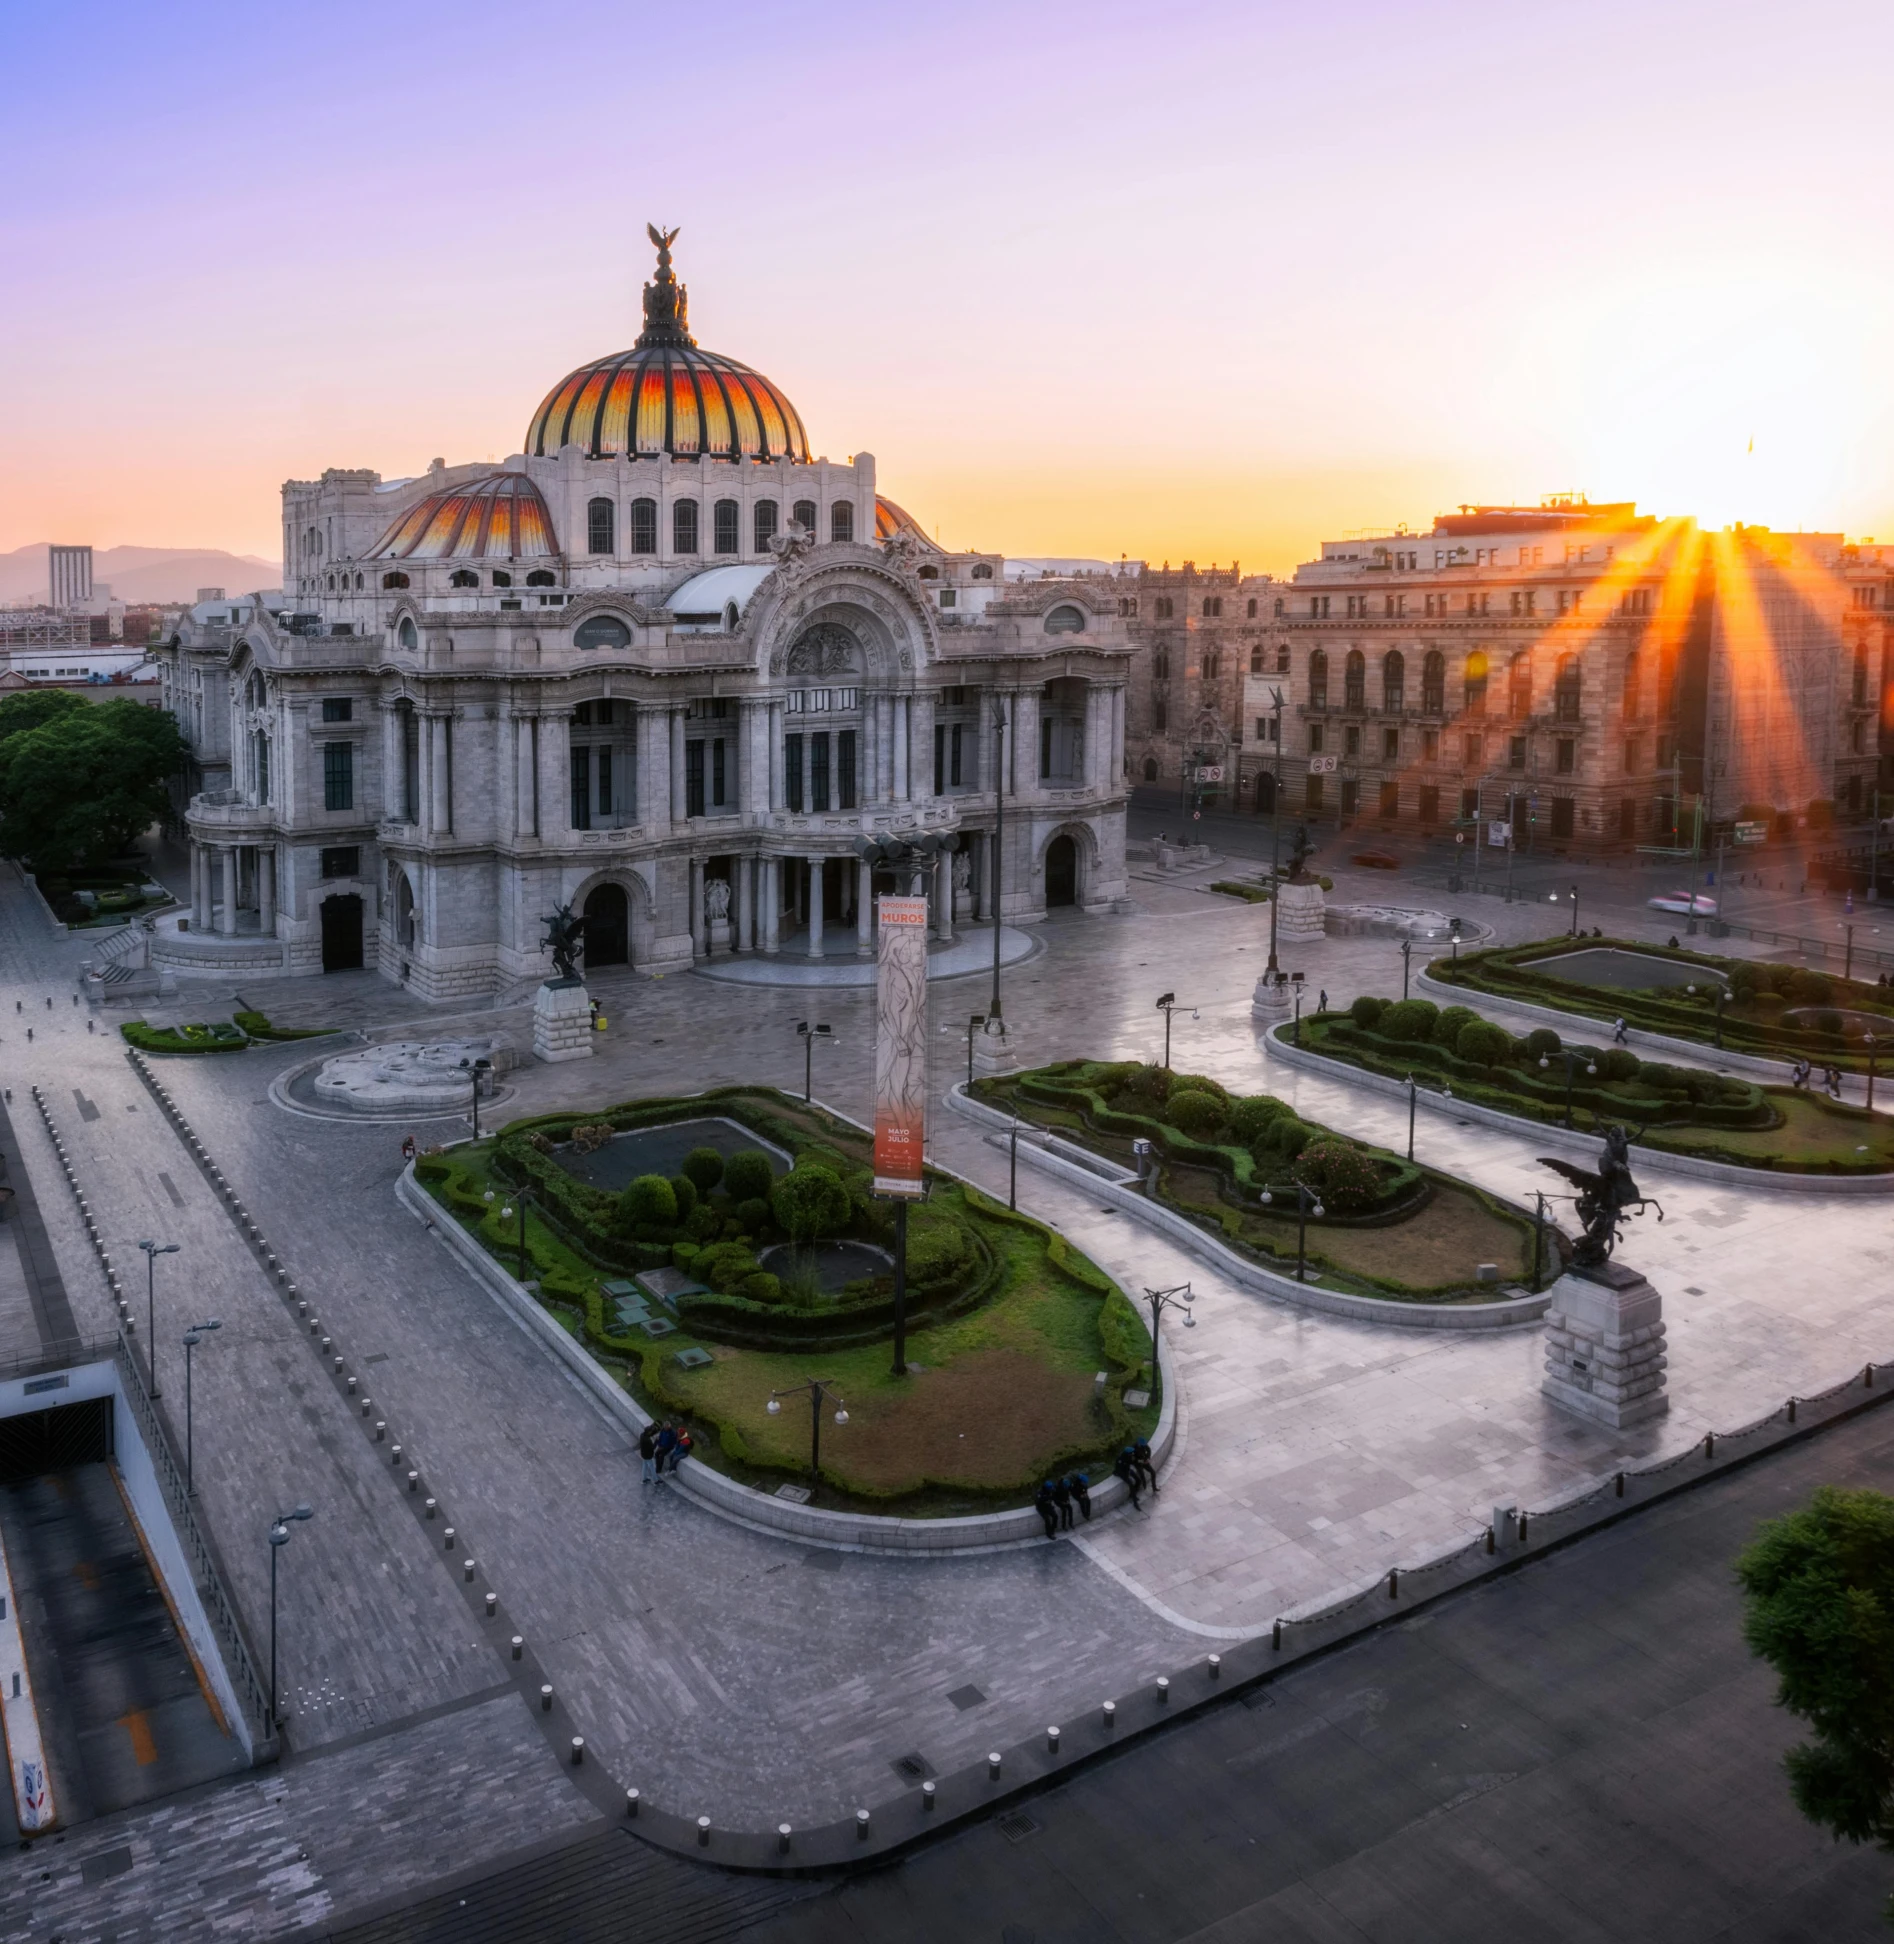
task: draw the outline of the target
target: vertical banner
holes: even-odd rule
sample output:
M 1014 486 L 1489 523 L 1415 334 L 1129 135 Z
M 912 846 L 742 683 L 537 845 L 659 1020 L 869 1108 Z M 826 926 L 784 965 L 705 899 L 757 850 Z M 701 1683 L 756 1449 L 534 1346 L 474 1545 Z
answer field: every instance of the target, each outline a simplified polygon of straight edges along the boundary
M 917 1198 L 923 1194 L 923 1161 L 926 1094 L 926 981 L 929 902 L 926 898 L 885 895 L 878 898 L 876 1086 L 874 1120 L 874 1192 L 884 1195 Z

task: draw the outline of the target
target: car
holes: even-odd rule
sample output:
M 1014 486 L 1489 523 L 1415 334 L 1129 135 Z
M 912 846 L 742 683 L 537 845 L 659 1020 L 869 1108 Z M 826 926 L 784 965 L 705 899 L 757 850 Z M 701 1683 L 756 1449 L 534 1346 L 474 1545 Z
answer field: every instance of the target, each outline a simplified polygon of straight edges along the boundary
M 1692 893 L 1680 890 L 1650 898 L 1647 902 L 1648 908 L 1668 914 L 1703 917 L 1714 917 L 1719 909 L 1716 898 L 1706 893 Z
M 1349 861 L 1357 867 L 1379 870 L 1393 870 L 1399 868 L 1399 859 L 1389 851 L 1377 848 L 1372 848 L 1353 855 Z

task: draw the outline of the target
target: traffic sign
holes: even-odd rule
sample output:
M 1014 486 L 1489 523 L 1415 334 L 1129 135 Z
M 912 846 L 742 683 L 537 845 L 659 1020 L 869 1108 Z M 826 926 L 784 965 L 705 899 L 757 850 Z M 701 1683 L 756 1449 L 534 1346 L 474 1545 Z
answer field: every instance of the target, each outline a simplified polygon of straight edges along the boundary
M 1768 828 L 1762 820 L 1740 820 L 1735 823 L 1733 834 L 1735 843 L 1739 845 L 1751 845 L 1763 843 L 1766 838 Z
M 1512 839 L 1512 824 L 1508 821 L 1494 820 L 1489 823 L 1487 840 L 1490 847 L 1507 847 Z
M 1220 764 L 1199 765 L 1194 775 L 1197 781 L 1203 783 L 1222 783 L 1225 779 L 1225 767 Z
M 1337 769 L 1338 759 L 1335 755 L 1318 755 L 1310 758 L 1309 774 L 1318 775 L 1334 773 Z

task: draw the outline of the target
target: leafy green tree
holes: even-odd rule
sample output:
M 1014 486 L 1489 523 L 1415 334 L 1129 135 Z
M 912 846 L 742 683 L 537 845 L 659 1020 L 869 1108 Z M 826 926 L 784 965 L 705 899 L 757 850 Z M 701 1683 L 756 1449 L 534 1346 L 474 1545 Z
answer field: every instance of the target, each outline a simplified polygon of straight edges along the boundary
M 724 1165 L 722 1185 L 733 1203 L 743 1204 L 755 1199 L 767 1200 L 775 1179 L 769 1156 L 758 1149 L 744 1149 L 731 1156 Z
M 0 852 L 50 870 L 72 870 L 102 863 L 123 852 L 147 827 L 169 815 L 167 783 L 181 765 L 185 750 L 172 716 L 123 698 L 61 710 L 0 740 Z
M 39 727 L 62 716 L 91 709 L 94 705 L 72 691 L 47 688 L 15 693 L 0 700 L 0 745 L 17 734 Z
M 660 1175 L 646 1175 L 635 1178 L 620 1192 L 617 1205 L 619 1219 L 628 1228 L 644 1227 L 665 1229 L 674 1226 L 678 1219 L 677 1200 L 670 1182 Z
M 1764 1525 L 1736 1565 L 1737 1577 L 1746 1597 L 1745 1640 L 1778 1674 L 1777 1702 L 1810 1725 L 1815 1735 L 1784 1757 L 1794 1803 L 1810 1821 L 1853 1843 L 1874 1842 L 1894 1854 L 1894 1499 L 1872 1490 L 1824 1486 L 1804 1509 Z
M 692 1150 L 684 1159 L 681 1171 L 692 1183 L 700 1196 L 707 1196 L 725 1176 L 725 1164 L 722 1155 L 714 1148 L 704 1146 Z
M 844 1227 L 849 1220 L 851 1204 L 846 1187 L 836 1172 L 819 1164 L 798 1166 L 776 1183 L 771 1196 L 771 1208 L 778 1225 L 799 1244 L 806 1244 Z

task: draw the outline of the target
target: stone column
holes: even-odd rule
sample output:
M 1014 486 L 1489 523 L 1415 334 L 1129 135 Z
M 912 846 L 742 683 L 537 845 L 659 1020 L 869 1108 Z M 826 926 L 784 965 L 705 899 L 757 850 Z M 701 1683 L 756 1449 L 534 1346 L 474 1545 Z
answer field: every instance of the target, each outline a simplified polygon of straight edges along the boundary
M 863 859 L 858 864 L 856 928 L 857 932 L 856 952 L 859 957 L 871 957 L 874 948 L 873 873 L 871 865 Z
M 953 918 L 952 853 L 939 853 L 934 866 L 933 899 L 936 937 L 942 942 L 951 943 L 954 935 Z
M 274 936 L 276 927 L 276 874 L 277 852 L 275 845 L 260 846 L 256 854 L 257 888 L 260 931 L 266 936 Z
M 217 929 L 220 935 L 233 936 L 237 928 L 237 861 L 235 847 L 226 845 L 219 848 L 221 879 L 222 905 L 218 916 Z
M 704 860 L 694 854 L 689 860 L 689 927 L 691 932 L 693 957 L 702 958 L 708 956 L 708 939 L 704 889 Z
M 761 949 L 765 955 L 773 955 L 779 950 L 781 898 L 780 859 L 773 855 L 765 855 L 758 860 L 758 893 L 761 906 Z
M 755 950 L 754 921 L 754 887 L 758 861 L 751 857 L 740 856 L 735 860 L 736 880 L 736 894 L 737 950 L 748 954 Z
M 390 705 L 381 710 L 382 744 L 382 799 L 384 819 L 391 822 L 404 822 L 403 783 L 402 773 L 404 758 L 400 711 Z
M 213 924 L 209 850 L 200 839 L 192 842 L 192 901 L 191 930 L 196 931 L 208 931 Z
M 823 897 L 825 873 L 825 859 L 818 857 L 810 858 L 808 940 L 807 955 L 813 960 L 823 956 Z
M 446 834 L 452 831 L 451 751 L 451 728 L 448 716 L 441 715 L 430 718 L 430 739 L 432 746 L 431 804 L 432 810 L 430 829 L 436 834 Z
M 513 752 L 514 790 L 517 807 L 516 832 L 521 837 L 537 836 L 539 831 L 537 788 L 536 740 L 538 728 L 537 717 L 516 717 L 514 721 L 515 739 Z
M 909 699 L 910 733 L 910 801 L 932 800 L 934 796 L 934 698 L 931 692 L 920 692 Z
M 1041 713 L 1042 690 L 1036 686 L 1020 690 L 1013 698 L 1011 732 L 1008 739 L 1011 756 L 1008 796 L 1016 794 L 1023 799 L 1035 797 L 1040 793 Z
M 1110 691 L 1111 707 L 1107 749 L 1105 753 L 1105 763 L 1108 794 L 1115 796 L 1122 793 L 1125 728 L 1125 702 L 1126 692 L 1124 686 L 1114 686 Z
M 674 826 L 686 822 L 685 733 L 685 708 L 675 705 L 669 712 L 670 796 L 671 820 Z
M 559 837 L 570 829 L 570 712 L 544 714 L 538 719 L 537 748 L 537 786 L 540 808 L 540 829 L 542 836 Z
M 786 806 L 784 761 L 785 707 L 779 700 L 767 703 L 765 735 L 768 743 L 767 759 L 768 773 L 768 805 L 771 812 L 781 812 Z
M 909 748 L 910 698 L 903 695 L 892 698 L 892 712 L 893 774 L 891 784 L 892 799 L 900 803 L 910 798 L 910 752 Z
M 1100 725 L 1101 707 L 1104 697 L 1099 685 L 1094 682 L 1087 685 L 1084 719 L 1084 737 L 1082 778 L 1088 795 L 1098 795 L 1103 787 L 1100 751 L 1104 740 Z

